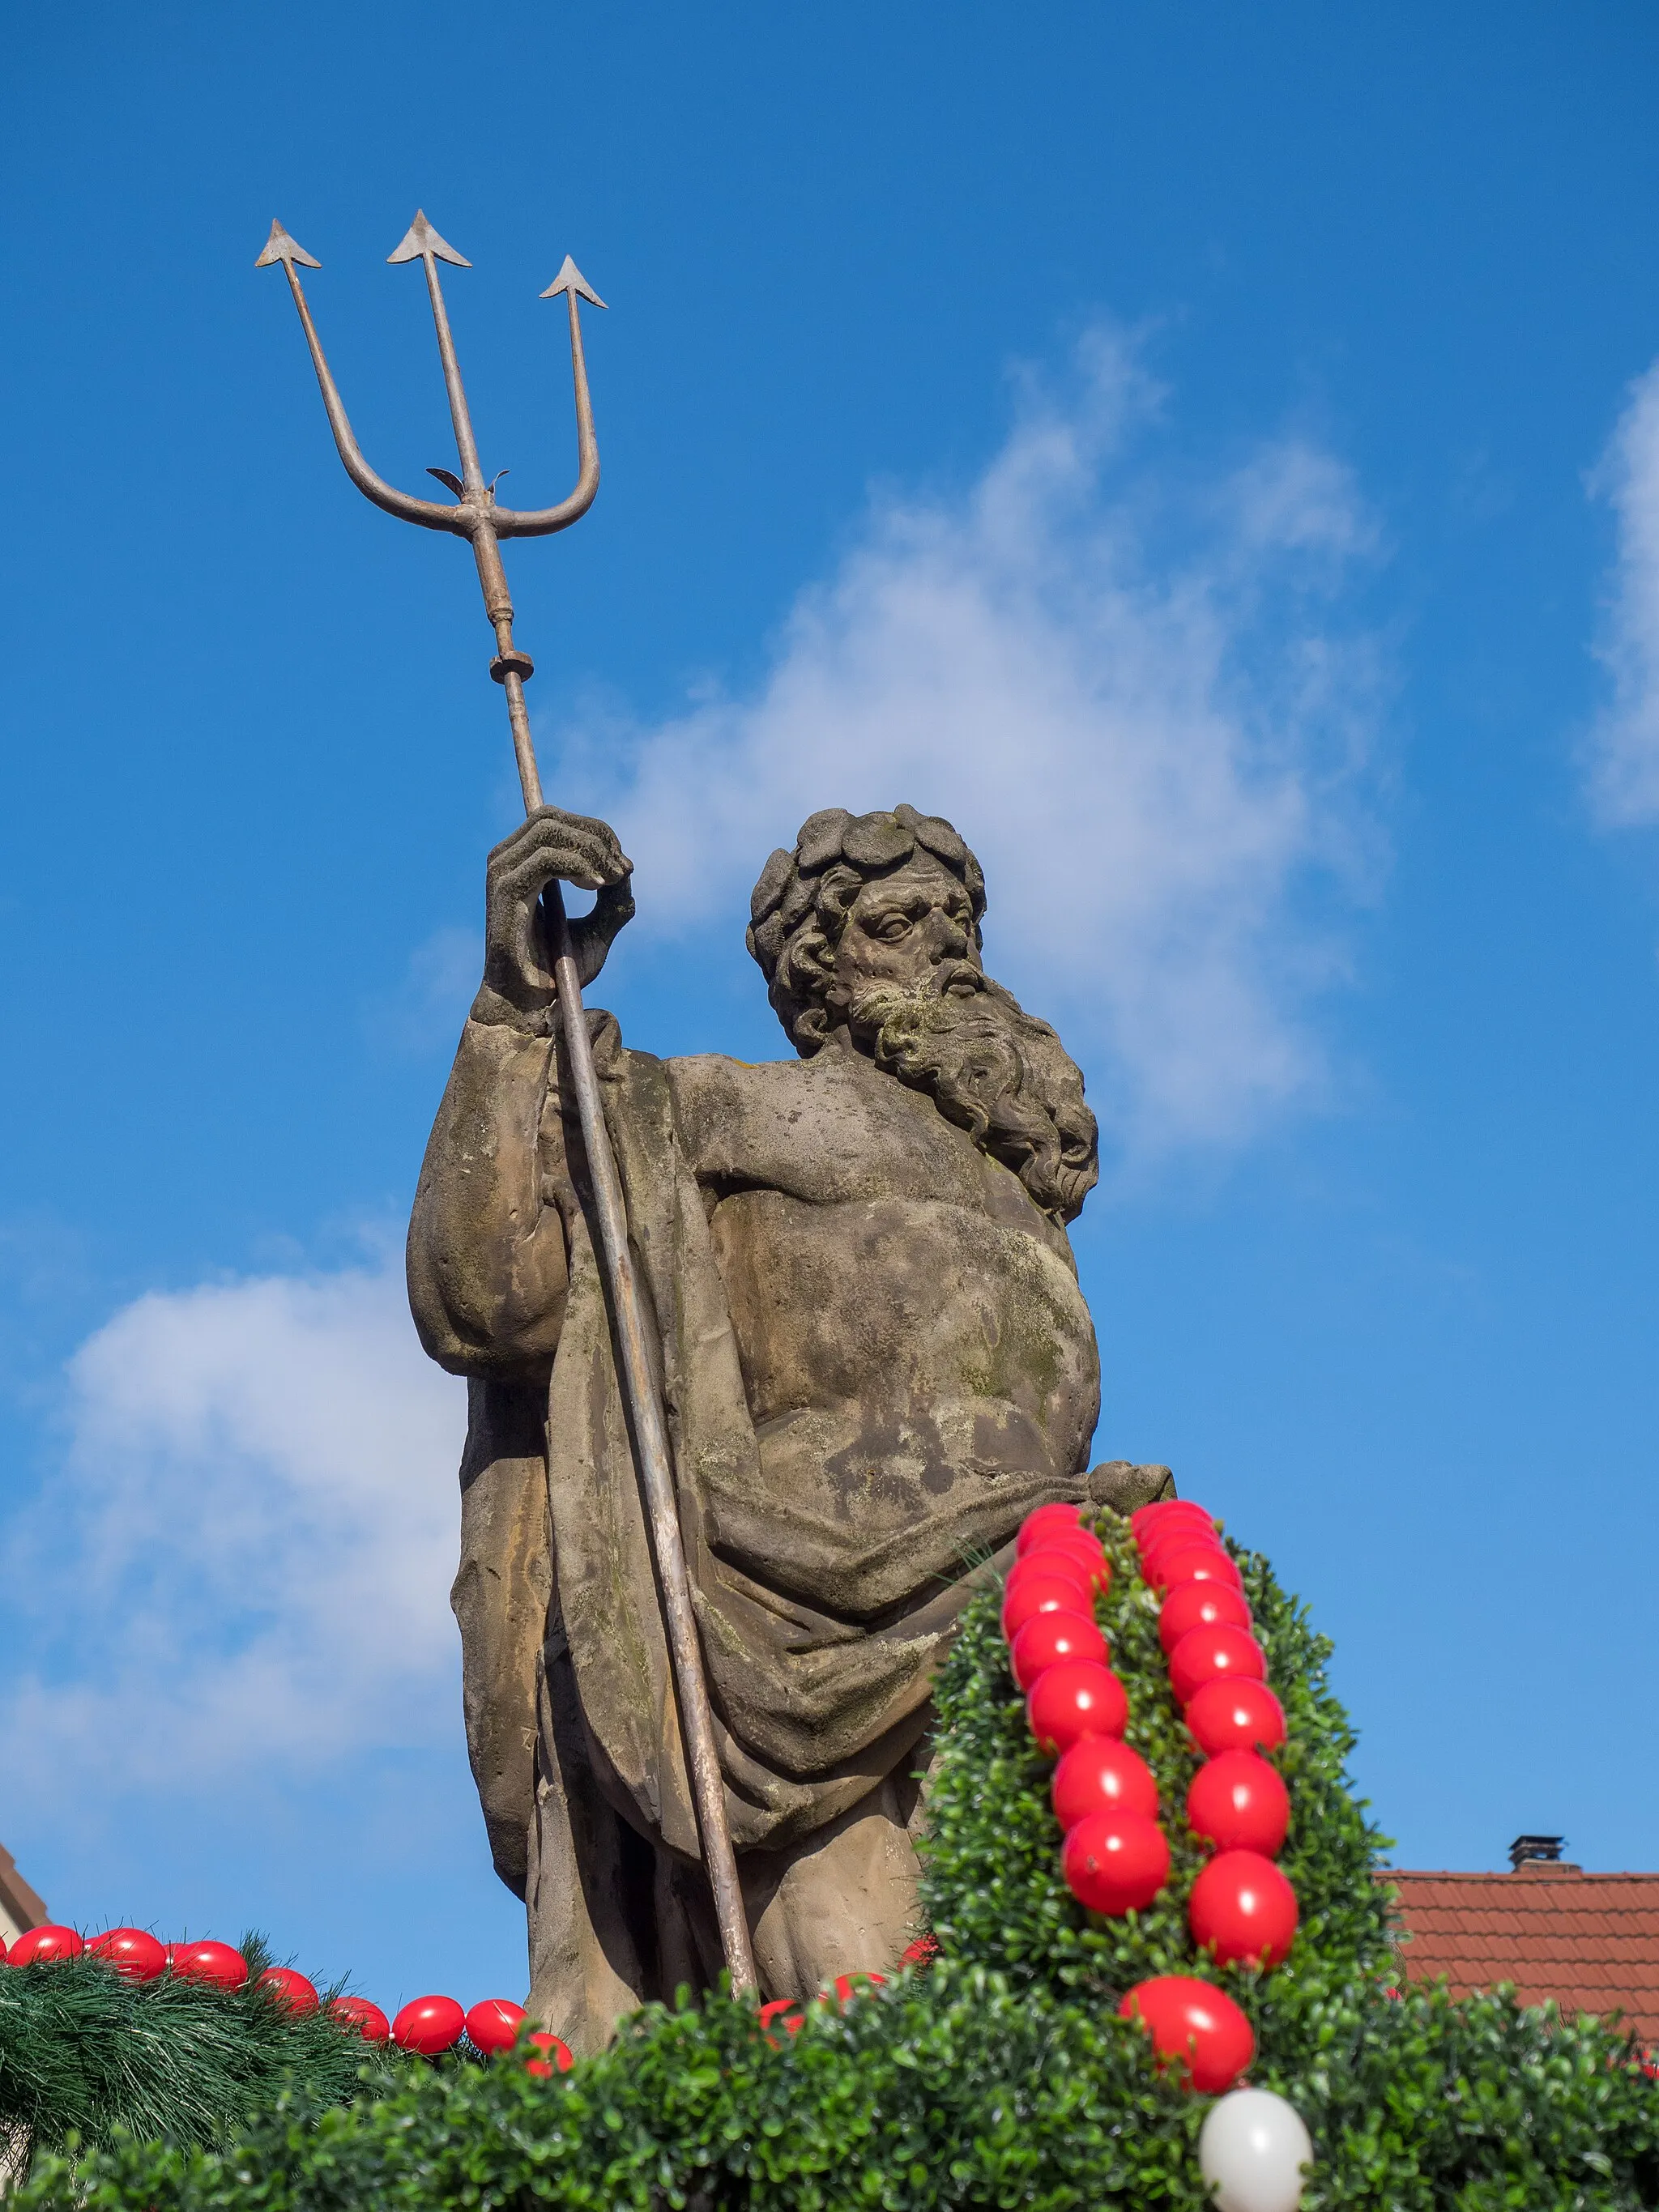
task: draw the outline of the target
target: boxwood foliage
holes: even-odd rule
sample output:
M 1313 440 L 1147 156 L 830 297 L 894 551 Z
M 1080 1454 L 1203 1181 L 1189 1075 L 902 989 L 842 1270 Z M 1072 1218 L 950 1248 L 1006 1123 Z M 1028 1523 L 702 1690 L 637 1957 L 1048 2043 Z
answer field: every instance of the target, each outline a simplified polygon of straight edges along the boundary
M 934 1965 L 809 2010 L 798 2034 L 761 2031 L 753 2006 L 723 1996 L 646 2009 L 625 2023 L 614 2046 L 562 2077 L 533 2079 L 519 2063 L 370 2065 L 346 2097 L 331 2069 L 295 2065 L 279 2086 L 252 2081 L 239 2122 L 200 2111 L 77 2106 L 79 2133 L 42 2152 L 16 2203 L 27 2212 L 448 2212 L 448 2208 L 1196 2208 L 1205 2203 L 1195 2143 L 1208 2102 L 1155 2068 L 1143 2032 L 1115 2012 L 1122 1991 L 1151 1973 L 1210 1972 L 1246 2006 L 1259 2039 L 1252 2080 L 1291 2100 L 1316 2140 L 1305 2211 L 1486 2212 L 1659 2206 L 1659 2094 L 1616 2027 L 1520 2009 L 1507 1993 L 1455 2003 L 1440 1989 L 1397 1988 L 1386 1891 L 1373 1875 L 1380 1840 L 1344 1782 L 1352 1735 L 1324 1678 L 1328 1650 L 1258 1557 L 1237 1555 L 1291 1731 L 1280 1759 L 1294 1812 L 1283 1863 L 1301 1901 L 1302 1925 L 1290 1959 L 1271 1973 L 1212 1967 L 1194 1957 L 1184 1903 L 1201 1858 L 1181 1814 L 1195 1760 L 1169 1691 L 1152 1601 L 1138 1579 L 1125 1528 L 1103 1529 L 1116 1571 L 1101 1613 L 1131 1700 L 1130 1736 L 1157 1774 L 1174 1861 L 1169 1892 L 1145 1913 L 1103 1923 L 1079 1911 L 1058 1876 L 1060 1837 L 988 1593 L 971 1607 L 939 1682 L 923 1903 L 941 1949 Z M 15 2111 L 5 2019 L 0 2014 L 0 2118 Z

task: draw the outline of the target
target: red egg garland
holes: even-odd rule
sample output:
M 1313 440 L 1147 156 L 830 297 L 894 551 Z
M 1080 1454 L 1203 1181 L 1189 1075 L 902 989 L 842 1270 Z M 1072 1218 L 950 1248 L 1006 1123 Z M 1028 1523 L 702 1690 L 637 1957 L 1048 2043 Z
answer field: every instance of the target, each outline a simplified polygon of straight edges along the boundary
M 1215 1854 L 1196 1878 L 1188 1905 L 1188 1924 L 1195 1944 L 1221 1964 L 1242 1960 L 1265 1968 L 1282 1961 L 1294 1938 L 1299 1913 L 1292 1886 L 1273 1862 L 1287 1833 L 1291 1808 L 1282 1778 L 1260 1752 L 1285 1741 L 1284 1712 L 1266 1682 L 1266 1656 L 1253 1636 L 1240 1573 L 1211 1522 L 1207 1536 L 1172 1503 L 1137 1515 L 1133 1528 L 1146 1577 L 1164 1590 L 1159 1627 L 1173 1690 L 1205 1760 L 1189 1787 L 1186 1808 L 1190 1828 Z
M 1169 1844 L 1158 1825 L 1156 1783 L 1143 1759 L 1119 1741 L 1128 1717 L 1127 1693 L 1106 1662 L 1108 1650 L 1091 1606 L 1087 1617 L 1056 1609 L 1032 1613 L 1014 1630 L 1009 1652 L 1016 1680 L 1028 1693 L 1028 1723 L 1045 1754 L 1059 1757 L 1052 1799 L 1065 1832 L 1060 1866 L 1067 1886 L 1085 1908 L 1111 1917 L 1148 1906 L 1168 1879 Z M 1112 1573 L 1103 1546 L 1079 1524 L 1051 1536 L 1054 1507 L 1042 1507 L 1024 1523 L 1015 1547 L 1022 1564 L 1060 1551 L 1086 1571 L 1091 1591 L 1105 1595 Z M 1020 1619 L 1020 1605 L 1012 1598 L 1004 1600 L 1004 1628 Z M 1037 1589 L 1034 1581 L 1023 1584 L 1019 1596 Z
M 1284 1712 L 1266 1682 L 1267 1668 L 1237 1566 L 1211 1516 L 1190 1500 L 1168 1501 L 1140 1509 L 1129 1519 L 1145 1583 L 1162 1594 L 1158 1631 L 1175 1695 L 1204 1760 L 1187 1794 L 1188 1828 L 1213 1853 L 1193 1887 L 1188 1921 L 1195 1947 L 1218 1962 L 1277 1966 L 1293 1942 L 1298 1915 L 1293 1888 L 1273 1859 L 1285 1841 L 1291 1808 L 1282 1777 L 1261 1753 L 1285 1742 Z M 1155 1778 L 1141 1757 L 1121 1740 L 1129 1716 L 1124 1686 L 1077 1627 L 1092 1624 L 1093 1605 L 1067 1607 L 1065 1594 L 1086 1575 L 1085 1596 L 1109 1588 L 1110 1565 L 1073 1508 L 1041 1506 L 1020 1528 L 1002 1619 L 1033 1734 L 1045 1753 L 1058 1759 L 1050 1795 L 1063 1834 L 1061 1869 L 1068 1887 L 1086 1909 L 1111 1917 L 1147 1907 L 1168 1880 L 1170 1859 Z M 1195 2089 L 1212 2095 L 1233 2087 L 1254 2057 L 1254 2036 L 1243 2011 L 1216 1985 L 1196 1977 L 1162 1976 L 1135 1985 L 1119 2007 L 1150 2033 L 1158 2064 L 1179 2064 Z
M 529 2019 L 525 2008 L 507 1998 L 485 1999 L 465 2011 L 453 1997 L 434 1994 L 410 2000 L 391 2021 L 379 2006 L 360 1996 L 336 1996 L 323 2005 L 314 1984 L 291 1967 L 264 1968 L 254 1984 L 270 2002 L 296 2019 L 325 2009 L 342 2027 L 372 2045 L 392 2043 L 410 2054 L 436 2059 L 467 2040 L 475 2054 L 490 2059 L 514 2049 Z M 231 1991 L 246 1987 L 250 1973 L 246 1955 L 231 1945 L 210 1939 L 165 1946 L 147 1931 L 131 1928 L 112 1929 L 88 1943 L 73 1929 L 52 1923 L 24 1933 L 9 1947 L 0 1940 L 0 1965 L 19 1969 L 87 1955 L 129 1979 L 154 1980 L 167 1973 Z M 555 2033 L 538 2029 L 523 2037 L 531 2054 L 523 2060 L 526 2073 L 542 2079 L 571 2071 L 576 2061 L 568 2045 Z M 843 1973 L 819 1995 L 823 2002 L 843 2006 L 888 1978 L 878 1972 Z M 804 2023 L 800 2002 L 792 1998 L 762 2006 L 757 2015 L 763 2033 L 781 2023 L 792 2036 Z M 926 1965 L 938 1950 L 931 1936 L 912 1944 L 904 1954 L 905 1964 Z
M 148 1931 L 133 1928 L 112 1929 L 88 1942 L 72 1928 L 49 1923 L 21 1934 L 9 1948 L 0 1942 L 0 1964 L 18 1970 L 86 1956 L 96 1959 L 127 1980 L 152 1981 L 166 1974 L 232 1991 L 244 1988 L 250 1976 L 246 1958 L 238 1948 L 212 1938 L 165 1947 Z M 508 1999 L 487 1999 L 466 2012 L 451 1997 L 437 1996 L 419 1998 L 403 2007 L 393 2021 L 373 2002 L 353 1995 L 330 1998 L 325 2009 L 337 2021 L 373 2045 L 392 2041 L 410 2052 L 433 2057 L 454 2048 L 465 2036 L 477 2053 L 489 2057 L 512 2048 L 527 2017 L 524 2008 Z M 316 2014 L 322 2003 L 314 1984 L 291 1967 L 274 1966 L 263 1969 L 255 1985 L 291 2017 Z M 569 2070 L 575 2062 L 568 2048 L 558 2037 L 538 2031 L 526 2039 L 541 2054 L 526 2060 L 526 2071 L 540 2076 Z

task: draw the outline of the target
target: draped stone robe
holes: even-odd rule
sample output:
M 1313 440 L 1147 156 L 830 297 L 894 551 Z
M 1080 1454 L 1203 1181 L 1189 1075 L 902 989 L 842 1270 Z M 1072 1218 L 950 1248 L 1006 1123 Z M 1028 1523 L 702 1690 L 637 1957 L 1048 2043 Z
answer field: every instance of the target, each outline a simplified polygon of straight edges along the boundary
M 900 1833 L 914 1817 L 932 1671 L 975 1581 L 996 1566 L 1024 1513 L 1049 1497 L 1131 1502 L 1168 1480 L 1166 1469 L 1085 1468 L 1098 1403 L 1098 1354 L 1065 1232 L 931 1103 L 847 1049 L 757 1067 L 714 1056 L 666 1061 L 623 1048 L 611 1018 L 593 1015 L 597 1056 L 665 1397 L 684 1539 L 709 1681 L 728 1814 L 753 1917 L 800 1856 L 874 1807 Z M 574 1116 L 550 1045 L 538 1125 L 539 1201 L 562 1218 L 570 1280 L 550 1375 L 504 1371 L 484 1345 L 459 1346 L 440 1291 L 444 1188 L 477 1115 L 440 1112 L 411 1226 L 411 1297 L 428 1350 L 471 1373 L 456 1611 L 462 1632 L 468 1740 L 498 1871 L 530 1905 L 533 2008 L 579 2047 L 592 2047 L 642 1997 L 711 1978 L 718 1961 L 641 1496 L 629 1445 Z

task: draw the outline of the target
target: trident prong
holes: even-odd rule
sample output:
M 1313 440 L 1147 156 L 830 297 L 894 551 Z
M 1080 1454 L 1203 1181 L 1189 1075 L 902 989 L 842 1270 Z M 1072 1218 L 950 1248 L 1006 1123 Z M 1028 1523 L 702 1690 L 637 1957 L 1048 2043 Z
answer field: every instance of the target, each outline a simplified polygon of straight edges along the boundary
M 629 1238 L 625 1200 L 601 1100 L 572 939 L 559 883 L 554 879 L 541 894 L 554 956 L 557 1012 L 574 1091 L 638 1470 L 646 1497 L 689 1772 L 725 1959 L 735 1992 L 755 1989 L 757 1974 L 731 1834 L 712 1712 L 678 1516 L 666 1424 Z M 302 325 L 337 447 L 350 479 L 372 501 L 396 517 L 469 538 L 498 645 L 490 676 L 504 688 L 526 814 L 544 804 L 522 686 L 533 665 L 513 643 L 513 608 L 499 552 L 500 538 L 545 535 L 568 526 L 586 513 L 599 488 L 599 465 L 583 350 L 577 298 L 604 307 L 568 256 L 543 297 L 567 297 L 580 467 L 574 490 L 556 507 L 523 514 L 500 507 L 483 477 L 435 264 L 471 266 L 418 212 L 390 262 L 422 261 L 434 322 L 462 475 L 431 471 L 458 495 L 451 506 L 400 493 L 370 469 L 356 443 L 318 337 L 295 265 L 320 266 L 276 221 L 256 266 L 283 264 Z
M 390 514 L 427 527 L 466 532 L 457 526 L 459 509 L 401 493 L 379 476 L 368 464 L 357 444 L 319 338 L 295 264 L 318 270 L 322 264 L 298 244 L 276 220 L 273 220 L 270 237 L 254 266 L 283 265 L 305 333 L 335 442 L 348 474 L 367 497 Z

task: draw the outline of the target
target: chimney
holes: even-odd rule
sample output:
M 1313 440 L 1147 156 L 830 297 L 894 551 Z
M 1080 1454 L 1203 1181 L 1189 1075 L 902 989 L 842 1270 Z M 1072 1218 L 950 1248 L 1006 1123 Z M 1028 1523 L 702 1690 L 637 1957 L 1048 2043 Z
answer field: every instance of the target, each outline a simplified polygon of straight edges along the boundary
M 1561 1862 L 1565 1838 L 1557 1835 L 1522 1834 L 1516 1838 L 1510 1848 L 1510 1860 L 1512 1871 L 1518 1871 L 1523 1864 L 1533 1863 L 1558 1863 Z

